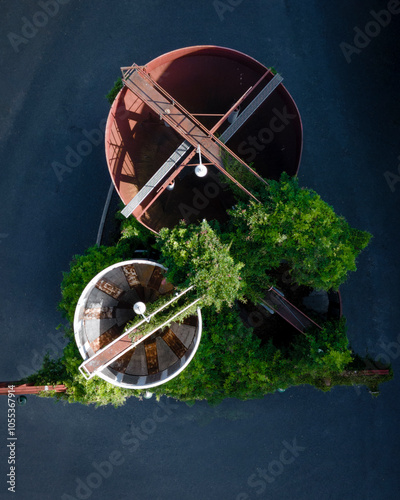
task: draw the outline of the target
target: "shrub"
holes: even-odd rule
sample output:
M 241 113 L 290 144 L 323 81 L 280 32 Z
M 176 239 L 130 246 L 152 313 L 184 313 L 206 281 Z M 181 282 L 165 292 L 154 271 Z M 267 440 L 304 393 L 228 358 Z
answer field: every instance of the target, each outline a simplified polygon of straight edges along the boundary
M 240 272 L 244 264 L 233 259 L 230 253 L 230 245 L 222 243 L 218 228 L 214 229 L 204 220 L 200 225 L 187 225 L 183 222 L 172 229 L 162 229 L 158 241 L 162 262 L 168 269 L 167 278 L 173 285 L 185 288 L 190 285 L 194 285 L 203 306 L 212 305 L 219 311 L 224 303 L 231 307 L 236 299 L 243 299 L 241 279 Z
M 353 359 L 351 351 L 348 345 L 348 339 L 346 333 L 346 319 L 343 317 L 338 320 L 325 322 L 322 326 L 322 330 L 315 328 L 298 337 L 298 341 L 291 347 L 290 357 L 297 362 L 307 361 L 308 369 L 320 371 L 319 376 L 327 376 L 332 372 L 341 373 L 345 368 Z
M 119 92 L 122 88 L 123 87 L 123 83 L 121 78 L 118 78 L 114 83 L 114 85 L 110 91 L 105 96 L 111 106 Z
M 269 186 L 264 187 L 263 204 L 251 201 L 247 206 L 240 202 L 230 213 L 232 218 L 231 227 L 233 238 L 232 254 L 237 258 L 248 253 L 248 249 L 256 254 L 256 258 L 249 261 L 248 274 L 264 276 L 265 270 L 277 268 L 283 260 L 292 268 L 292 277 L 298 284 L 326 290 L 336 289 L 346 280 L 348 271 L 356 271 L 356 259 L 360 252 L 368 243 L 371 235 L 366 232 L 351 228 L 344 218 L 335 214 L 333 208 L 323 201 L 318 194 L 311 190 L 302 188 L 298 185 L 298 181 L 283 174 L 281 181 L 269 181 Z
M 280 182 L 272 181 L 266 186 L 235 161 L 225 155 L 225 167 L 262 202 L 249 201 L 234 185 L 233 190 L 241 202 L 230 212 L 231 220 L 222 230 L 217 223 L 210 224 L 205 220 L 199 225 L 181 223 L 172 229 L 163 229 L 157 239 L 132 217 L 121 221 L 121 237 L 117 245 L 110 247 L 90 247 L 83 256 L 74 256 L 69 273 L 64 273 L 60 309 L 72 325 L 77 302 L 85 286 L 96 274 L 114 263 L 131 258 L 137 248 L 158 252 L 159 259 L 168 269 L 166 278 L 180 290 L 194 284 L 193 292 L 158 315 L 145 328 L 150 329 L 196 298 L 201 298 L 203 321 L 203 333 L 198 351 L 190 364 L 178 377 L 152 390 L 159 397 L 164 394 L 190 403 L 203 398 L 214 404 L 227 397 L 246 399 L 256 398 L 292 385 L 311 384 L 322 390 L 329 390 L 334 384 L 351 384 L 351 377 L 342 373 L 354 364 L 354 358 L 349 350 L 344 319 L 324 324 L 322 328 L 296 335 L 291 344 L 278 349 L 271 338 L 263 344 L 242 322 L 236 300 L 257 302 L 274 282 L 271 273 L 284 262 L 290 266 L 293 280 L 299 284 L 327 290 L 338 287 L 346 278 L 348 272 L 356 270 L 356 258 L 369 242 L 371 234 L 353 228 L 312 190 L 301 188 L 296 180 L 284 174 Z M 118 388 L 96 377 L 88 381 L 80 374 L 78 368 L 82 360 L 71 331 L 71 340 L 60 359 L 55 361 L 46 356 L 42 369 L 29 379 L 41 383 L 64 383 L 68 388 L 67 394 L 57 396 L 74 402 L 121 405 L 130 395 L 141 396 L 141 391 Z M 112 103 L 122 84 L 120 79 L 107 96 Z M 152 304 L 149 311 L 159 307 L 168 298 L 164 297 Z M 375 388 L 379 382 L 376 377 L 371 385 Z
M 59 309 L 72 325 L 77 303 L 81 294 L 86 286 L 94 276 L 107 267 L 124 259 L 126 255 L 126 247 L 119 245 L 114 247 L 100 246 L 101 247 L 94 246 L 87 249 L 84 255 L 75 255 L 72 260 L 70 266 L 70 272 L 63 272 L 63 280 L 61 284 L 62 299 L 59 304 Z

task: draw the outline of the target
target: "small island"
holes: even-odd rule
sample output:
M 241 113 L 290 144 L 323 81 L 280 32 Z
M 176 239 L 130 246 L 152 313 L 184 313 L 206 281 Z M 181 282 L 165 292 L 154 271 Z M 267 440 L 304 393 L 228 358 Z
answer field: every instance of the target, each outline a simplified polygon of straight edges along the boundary
M 170 396 L 190 404 L 203 399 L 215 405 L 226 398 L 251 399 L 306 383 L 326 392 L 336 385 L 365 385 L 373 395 L 378 394 L 378 385 L 392 377 L 391 369 L 354 353 L 349 345 L 339 288 L 356 268 L 357 257 L 372 237 L 367 231 L 353 228 L 311 189 L 300 186 L 297 176 L 302 151 L 302 125 L 297 107 L 282 83 L 282 76 L 246 55 L 226 48 L 205 46 L 181 49 L 164 55 L 145 65 L 122 68 L 122 75 L 108 95 L 111 106 L 105 136 L 108 170 L 123 204 L 104 245 L 89 248 L 84 255 L 75 256 L 62 282 L 61 310 L 68 323 L 64 330 L 69 340 L 61 359 L 45 358 L 42 369 L 27 379 L 28 384 L 64 384 L 65 392 L 47 391 L 41 394 L 74 402 L 121 405 L 129 397 Z M 196 83 L 201 74 L 205 85 Z

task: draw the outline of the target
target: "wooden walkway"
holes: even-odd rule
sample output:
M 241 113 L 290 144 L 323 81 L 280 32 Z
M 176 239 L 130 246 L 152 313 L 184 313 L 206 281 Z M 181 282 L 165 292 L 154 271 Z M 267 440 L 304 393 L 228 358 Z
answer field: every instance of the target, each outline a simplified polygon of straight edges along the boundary
M 170 97 L 159 87 L 139 68 L 137 68 L 124 79 L 125 85 L 168 124 L 172 127 L 186 140 L 195 148 L 200 144 L 203 155 L 210 161 L 223 169 L 223 165 L 220 155 L 220 146 L 210 134 L 190 113 L 186 111 L 171 97 Z
M 203 125 L 138 66 L 134 65 L 124 73 L 124 85 L 130 90 L 162 119 L 182 136 L 184 142 L 166 161 L 146 184 L 126 206 L 122 212 L 126 218 L 132 213 L 138 218 L 149 205 L 146 200 L 160 190 L 161 184 L 164 180 L 163 189 L 166 178 L 189 149 L 190 144 L 194 149 L 189 156 L 193 156 L 198 146 L 200 146 L 202 155 L 206 158 L 209 163 L 213 164 L 225 175 L 251 197 L 256 199 L 251 193 L 226 171 L 219 151 L 223 149 L 259 178 L 264 180 L 221 141 L 214 134 L 214 128 L 210 131 Z M 254 103 L 250 103 L 246 118 L 259 106 L 280 82 L 273 79 L 261 93 L 256 98 Z M 231 136 L 245 120 L 237 124 L 234 131 L 230 126 Z M 179 165 L 179 171 L 186 165 L 187 161 Z M 167 179 L 169 181 L 180 172 L 175 173 Z
M 235 121 L 221 134 L 220 139 L 222 142 L 226 143 L 247 120 L 258 108 L 278 86 L 283 80 L 283 76 L 276 74 L 273 79 L 269 82 L 245 109 L 240 113 Z
M 161 183 L 176 165 L 180 161 L 181 161 L 191 147 L 191 143 L 184 141 L 174 152 L 139 192 L 125 207 L 121 212 L 125 217 L 129 217 L 146 199 Z
M 79 366 L 79 370 L 86 379 L 92 378 L 96 373 L 109 365 L 126 354 L 141 343 L 149 340 L 152 335 L 160 330 L 170 321 L 171 321 L 186 309 L 199 301 L 197 298 L 195 301 L 164 323 L 145 334 L 140 334 L 140 325 L 146 325 L 146 320 L 144 319 L 138 322 L 135 327 L 131 328 L 112 341 L 93 355 L 87 359 Z M 174 302 L 194 287 L 190 287 L 179 294 L 175 296 L 168 302 L 162 306 L 153 313 L 147 316 L 148 319 L 160 312 Z M 135 339 L 133 342 L 130 336 L 135 333 Z
M 58 385 L 50 385 L 36 386 L 32 384 L 22 384 L 19 382 L 2 382 L 0 385 L 0 395 L 6 395 L 11 392 L 17 395 L 32 394 L 36 394 L 47 391 L 64 392 L 67 390 L 66 386 L 62 384 Z M 9 384 L 14 386 L 13 390 L 8 388 Z
M 165 348 L 171 350 L 178 360 L 185 355 L 187 348 L 175 333 L 174 329 L 180 326 L 176 323 L 172 323 L 172 325 L 164 331 L 155 329 L 152 333 L 138 339 L 134 342 L 130 339 L 127 333 L 106 346 L 89 359 L 82 363 L 79 369 L 86 379 L 90 379 L 99 371 L 118 360 L 118 371 L 123 374 L 131 361 L 135 362 L 135 358 L 140 357 L 141 352 L 138 348 L 144 345 L 145 353 L 145 361 L 149 375 L 157 373 L 166 356 L 158 352 L 157 338 L 153 338 L 153 334 L 157 333 L 159 338 L 165 343 Z M 186 325 L 186 329 L 197 330 L 195 326 Z M 130 353 L 131 349 L 134 352 Z
M 309 329 L 313 327 L 322 328 L 287 300 L 283 295 L 283 294 L 274 288 L 271 288 L 266 294 L 262 302 L 288 322 L 295 328 L 302 333 L 304 333 Z

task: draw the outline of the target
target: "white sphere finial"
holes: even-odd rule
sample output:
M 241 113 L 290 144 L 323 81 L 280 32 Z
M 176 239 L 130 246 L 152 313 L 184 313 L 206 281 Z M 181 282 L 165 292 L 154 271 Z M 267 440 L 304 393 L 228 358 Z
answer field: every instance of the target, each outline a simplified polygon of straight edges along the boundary
M 138 302 L 134 304 L 133 308 L 135 313 L 139 315 L 143 315 L 145 313 L 146 309 L 146 305 L 142 302 Z
M 201 163 L 195 167 L 195 174 L 199 177 L 203 177 L 208 174 L 206 173 L 208 172 L 207 167 L 203 164 Z
M 148 322 L 150 321 L 150 317 L 145 318 L 147 317 L 143 314 L 146 312 L 146 305 L 142 302 L 136 302 L 133 307 L 134 312 L 138 315 L 141 315 L 147 323 Z

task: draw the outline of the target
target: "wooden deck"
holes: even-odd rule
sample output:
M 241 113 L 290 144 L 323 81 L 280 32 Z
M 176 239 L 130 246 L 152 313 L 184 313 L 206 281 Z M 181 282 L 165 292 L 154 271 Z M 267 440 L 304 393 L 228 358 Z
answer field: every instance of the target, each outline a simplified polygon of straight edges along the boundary
M 186 352 L 187 349 L 181 341 L 175 334 L 171 328 L 168 328 L 166 332 L 162 335 L 162 338 L 168 346 L 174 353 L 178 358 L 182 358 Z
M 265 295 L 262 303 L 265 304 L 278 314 L 295 328 L 302 333 L 304 333 L 309 329 L 313 327 L 322 328 L 287 300 L 279 291 L 272 287 Z
M 255 198 L 252 194 L 225 170 L 220 152 L 223 149 L 241 163 L 255 175 L 259 177 L 250 167 L 210 131 L 205 128 L 199 121 L 179 104 L 174 98 L 170 96 L 138 66 L 134 66 L 124 74 L 124 82 L 127 87 L 167 124 L 180 134 L 184 140 L 180 147 L 172 154 L 160 168 L 127 205 L 122 212 L 126 218 L 132 213 L 139 218 L 152 202 L 148 200 L 155 197 L 160 188 L 164 189 L 166 177 L 169 173 L 168 181 L 174 178 L 185 165 L 185 161 L 181 164 L 176 172 L 171 173 L 189 150 L 191 145 L 195 151 L 199 145 L 201 152 L 207 162 L 213 164 L 233 182 L 251 197 Z M 261 103 L 253 107 L 256 109 L 267 96 L 256 97 Z M 250 108 L 246 120 L 250 114 Z M 190 151 L 192 157 L 194 152 Z

